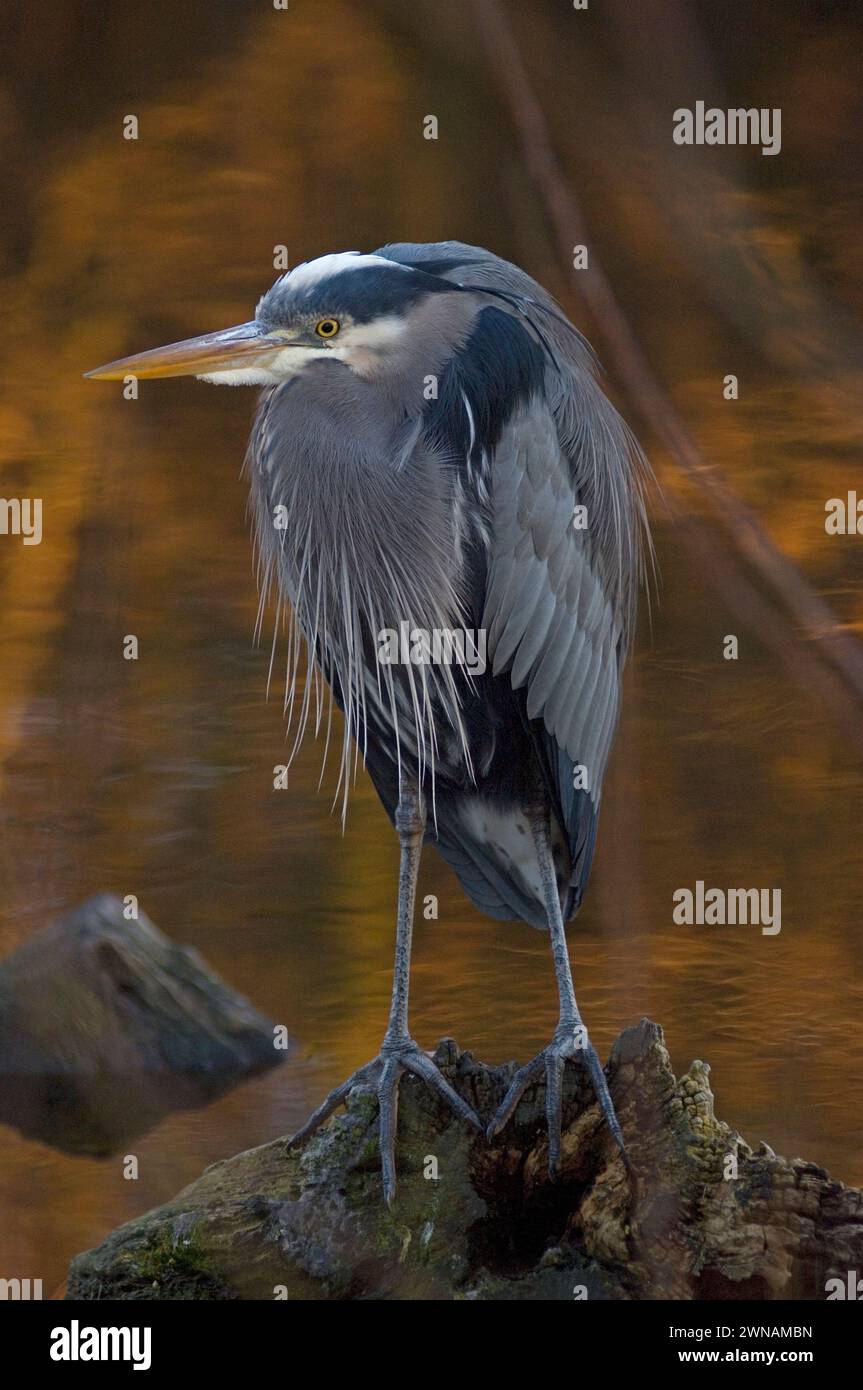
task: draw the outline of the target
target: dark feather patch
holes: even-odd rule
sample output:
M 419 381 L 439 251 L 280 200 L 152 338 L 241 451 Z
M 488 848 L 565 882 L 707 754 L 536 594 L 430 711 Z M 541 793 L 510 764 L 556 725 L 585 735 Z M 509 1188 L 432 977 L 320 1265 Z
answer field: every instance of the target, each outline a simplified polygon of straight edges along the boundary
M 298 320 L 326 315 L 348 317 L 355 323 L 368 323 L 387 315 L 403 315 L 411 305 L 425 296 L 442 293 L 458 293 L 458 287 L 431 274 L 394 265 L 390 268 L 385 265 L 344 269 L 308 286 L 292 285 L 290 277 L 277 282 L 263 298 L 258 310 L 258 318 L 262 323 L 286 327 Z
M 545 362 L 542 351 L 522 325 L 512 315 L 491 306 L 481 311 L 466 344 L 451 360 L 441 378 L 438 399 L 428 403 L 425 414 L 427 435 L 454 456 L 467 458 L 471 440 L 471 425 L 465 410 L 462 395 L 467 397 L 473 417 L 475 447 L 491 455 L 508 420 L 516 409 L 543 389 Z

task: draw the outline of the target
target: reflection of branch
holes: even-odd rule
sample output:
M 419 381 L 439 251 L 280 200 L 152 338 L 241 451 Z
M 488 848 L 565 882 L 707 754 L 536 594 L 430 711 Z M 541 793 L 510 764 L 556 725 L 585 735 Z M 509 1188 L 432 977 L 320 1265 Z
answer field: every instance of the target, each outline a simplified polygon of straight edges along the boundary
M 856 702 L 863 701 L 863 647 L 840 627 L 834 613 L 792 561 L 776 546 L 748 505 L 734 490 L 719 470 L 704 458 L 651 369 L 591 246 L 589 268 L 578 271 L 578 283 L 586 304 L 607 343 L 619 379 L 649 425 L 685 475 L 700 488 L 713 505 L 737 548 L 746 556 L 790 614 L 767 608 L 742 571 L 732 579 L 740 598 L 749 590 L 745 611 L 754 619 L 757 611 L 766 622 L 754 621 L 767 641 L 773 621 L 782 623 L 803 647 L 797 661 L 812 676 L 815 654 L 829 661 Z M 588 228 L 578 200 L 565 178 L 554 151 L 547 122 L 537 99 L 500 0 L 472 0 L 475 17 L 489 60 L 508 103 L 520 138 L 525 164 L 542 197 L 564 263 L 570 265 L 573 244 L 589 244 Z M 834 677 L 820 688 L 837 694 L 840 689 Z M 802 640 L 803 633 L 817 644 L 809 648 Z M 706 577 L 712 582 L 718 578 L 710 568 Z
M 802 682 L 809 692 L 815 692 L 832 711 L 843 736 L 863 754 L 863 726 L 861 722 L 859 701 L 832 666 L 818 659 L 816 648 L 801 640 L 800 635 L 784 614 L 769 604 L 730 551 L 719 543 L 713 531 L 697 518 L 682 514 L 675 499 L 667 499 L 684 545 L 705 574 L 711 586 L 730 610 L 737 614 L 758 637 L 782 662 L 791 678 Z

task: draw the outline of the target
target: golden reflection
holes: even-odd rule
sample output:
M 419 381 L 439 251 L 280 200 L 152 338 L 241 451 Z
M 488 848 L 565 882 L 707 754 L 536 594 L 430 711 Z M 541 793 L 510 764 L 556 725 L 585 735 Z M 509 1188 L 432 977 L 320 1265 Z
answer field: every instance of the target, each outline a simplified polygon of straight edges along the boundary
M 122 94 L 131 36 L 118 9 L 110 101 L 92 64 L 81 79 L 74 14 L 45 61 L 79 84 L 86 115 L 50 148 L 24 109 L 12 115 L 28 159 L 20 206 L 3 215 L 0 443 L 4 493 L 44 499 L 43 544 L 0 539 L 0 815 L 2 819 L 0 950 L 10 951 L 32 930 L 100 888 L 134 893 L 162 929 L 189 944 L 295 1037 L 294 1062 L 197 1114 L 173 1116 L 139 1144 L 142 1181 L 124 1184 L 119 1165 L 62 1157 L 4 1131 L 0 1178 L 3 1263 L 57 1284 L 71 1255 L 195 1177 L 204 1163 L 290 1130 L 327 1088 L 377 1052 L 389 997 L 397 847 L 362 771 L 344 836 L 329 812 L 333 775 L 318 794 L 321 745 L 304 747 L 285 793 L 272 791 L 272 767 L 286 756 L 277 647 L 272 696 L 265 698 L 269 650 L 251 648 L 257 604 L 239 471 L 254 396 L 184 381 L 141 387 L 138 401 L 81 379 L 96 362 L 247 319 L 272 279 L 274 247 L 286 244 L 291 262 L 334 249 L 371 249 L 389 239 L 461 237 L 513 256 L 578 308 L 553 261 L 549 238 L 455 1 L 437 7 L 434 34 L 400 5 L 332 0 L 278 17 L 250 6 L 223 41 L 210 31 L 199 57 L 183 18 L 191 58 L 152 57 L 133 99 Z M 719 1111 L 751 1140 L 819 1160 L 845 1180 L 861 1182 L 860 788 L 859 765 L 811 693 L 789 679 L 692 568 L 659 501 L 655 513 L 662 582 L 627 682 L 625 715 L 604 801 L 594 882 L 570 941 L 580 1002 L 599 1050 L 644 1013 L 663 1023 L 678 1071 L 700 1054 L 712 1063 Z M 860 245 L 855 198 L 834 196 L 827 220 L 805 130 L 793 181 L 758 184 L 762 169 L 673 164 L 659 99 L 565 32 L 558 7 L 547 6 L 521 35 L 545 87 L 562 160 L 582 189 L 596 238 L 656 369 L 701 443 L 851 629 L 863 626 L 856 539 L 824 535 L 824 501 L 856 486 L 859 472 L 860 351 L 847 312 Z M 554 1018 L 554 990 L 545 940 L 527 928 L 482 921 L 430 853 L 419 891 L 438 895 L 439 918 L 419 923 L 413 986 L 415 1035 L 429 1046 L 447 1032 L 491 1061 L 534 1053 Z M 671 923 L 671 892 L 700 879 L 723 886 L 782 886 L 783 933 L 769 940 L 750 928 L 680 928 Z M 817 81 L 787 35 L 777 40 L 778 69 L 792 96 Z M 658 459 L 664 487 L 688 507 L 702 504 Z M 445 139 L 423 141 L 423 115 L 438 108 Z M 720 647 L 725 633 L 740 633 L 741 659 L 724 663 Z M 141 138 L 123 140 L 121 115 L 132 99 Z M 139 661 L 121 659 L 125 634 L 139 636 Z M 739 373 L 739 400 L 723 399 L 722 378 Z

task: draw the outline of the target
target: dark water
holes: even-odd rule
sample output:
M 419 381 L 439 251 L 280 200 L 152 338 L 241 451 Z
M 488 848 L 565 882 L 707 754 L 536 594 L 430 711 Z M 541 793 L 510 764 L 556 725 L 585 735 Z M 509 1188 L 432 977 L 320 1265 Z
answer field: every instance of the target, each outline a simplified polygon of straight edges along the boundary
M 272 278 L 273 245 L 286 242 L 292 262 L 330 250 L 457 236 L 512 256 L 551 286 L 590 333 L 573 284 L 562 273 L 462 5 L 293 4 L 285 15 L 256 4 L 63 5 L 34 33 L 8 18 L 9 74 L 0 93 L 8 197 L 0 223 L 4 310 L 0 411 L 3 494 L 44 499 L 42 545 L 0 536 L 0 947 L 4 951 L 99 888 L 133 894 L 164 931 L 191 946 L 296 1040 L 289 1064 L 202 1111 L 173 1117 L 136 1144 L 141 1179 L 124 1181 L 121 1160 L 68 1159 L 4 1129 L 0 1138 L 0 1271 L 60 1284 L 70 1257 L 122 1221 L 171 1195 L 209 1162 L 291 1130 L 326 1089 L 378 1050 L 390 989 L 396 855 L 392 834 L 362 774 L 352 798 L 346 835 L 329 811 L 334 774 L 317 790 L 321 748 L 306 744 L 284 793 L 272 791 L 272 769 L 286 754 L 278 679 L 266 699 L 268 647 L 251 643 L 257 602 L 239 473 L 253 396 L 186 381 L 143 384 L 138 402 L 80 373 L 116 355 L 245 319 Z M 579 185 L 601 256 L 659 374 L 708 455 L 722 467 L 776 540 L 829 599 L 842 626 L 861 631 L 860 539 L 824 534 L 824 501 L 859 484 L 862 170 L 848 133 L 859 118 L 859 20 L 846 5 L 759 6 L 742 43 L 733 7 L 656 3 L 631 16 L 621 3 L 583 20 L 550 3 L 513 11 L 567 171 Z M 718 1110 L 750 1140 L 821 1161 L 843 1180 L 860 1182 L 863 1063 L 859 757 L 819 695 L 748 631 L 658 503 L 654 509 L 661 582 L 641 629 L 605 799 L 594 881 L 570 943 L 579 999 L 599 1050 L 645 1013 L 662 1024 L 678 1071 L 698 1055 L 712 1063 Z M 419 891 L 439 895 L 440 920 L 421 923 L 414 953 L 412 1028 L 425 1046 L 450 1033 L 490 1062 L 531 1054 L 546 1042 L 557 1013 L 546 940 L 526 927 L 483 921 L 430 852 Z M 696 98 L 784 107 L 783 154 L 772 160 L 750 151 L 683 151 L 671 145 L 669 111 Z M 673 925 L 671 893 L 696 883 L 782 889 L 782 931 Z M 654 448 L 664 487 L 688 510 L 702 505 Z M 739 661 L 721 659 L 725 634 L 740 634 Z M 740 400 L 722 400 L 725 373 L 740 375 Z M 422 140 L 423 116 L 439 115 L 440 140 Z M 124 634 L 139 636 L 140 660 L 122 660 Z M 121 138 L 125 114 L 139 115 L 139 141 Z

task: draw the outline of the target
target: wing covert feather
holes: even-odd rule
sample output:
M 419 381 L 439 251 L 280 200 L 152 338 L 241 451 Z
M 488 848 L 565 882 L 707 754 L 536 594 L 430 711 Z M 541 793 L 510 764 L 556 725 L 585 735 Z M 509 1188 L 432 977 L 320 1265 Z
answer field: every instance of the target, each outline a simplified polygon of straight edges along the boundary
M 549 761 L 569 839 L 574 877 L 589 861 L 602 783 L 619 707 L 621 629 L 603 585 L 589 526 L 577 530 L 573 524 L 574 508 L 579 503 L 572 464 L 562 449 L 554 417 L 545 403 L 535 399 L 510 419 L 492 459 L 493 544 L 483 624 L 486 630 L 493 674 L 510 672 L 513 688 L 526 687 L 527 718 L 542 720 L 549 745 Z M 592 815 L 586 813 L 585 796 L 573 793 L 573 766 L 586 766 Z

